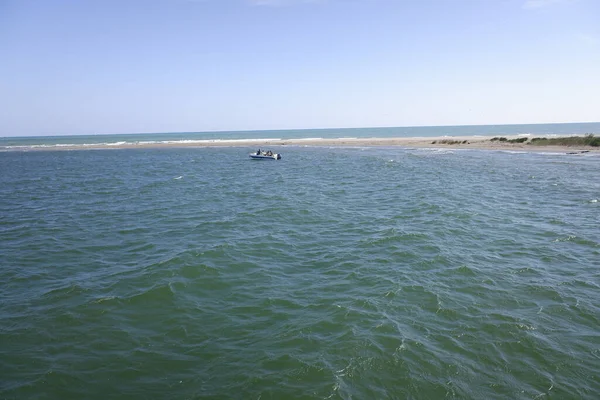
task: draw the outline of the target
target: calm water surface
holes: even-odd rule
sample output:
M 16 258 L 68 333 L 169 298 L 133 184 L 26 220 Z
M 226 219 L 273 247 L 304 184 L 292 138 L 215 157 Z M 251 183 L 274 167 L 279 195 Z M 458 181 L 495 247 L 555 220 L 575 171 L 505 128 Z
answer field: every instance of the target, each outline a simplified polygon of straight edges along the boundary
M 595 399 L 600 391 L 600 156 L 382 148 L 282 148 L 282 161 L 250 161 L 249 148 L 207 148 L 18 152 L 0 154 L 0 399 L 134 399 L 157 398 L 188 399 L 444 399 Z

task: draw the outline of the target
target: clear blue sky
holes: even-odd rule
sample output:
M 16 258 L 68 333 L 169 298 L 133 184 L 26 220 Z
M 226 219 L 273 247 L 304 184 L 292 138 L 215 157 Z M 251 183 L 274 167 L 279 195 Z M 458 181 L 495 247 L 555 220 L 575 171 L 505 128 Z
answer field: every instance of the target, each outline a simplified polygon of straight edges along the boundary
M 600 121 L 600 0 L 111 0 L 0 0 L 0 136 L 305 128 L 569 122 Z

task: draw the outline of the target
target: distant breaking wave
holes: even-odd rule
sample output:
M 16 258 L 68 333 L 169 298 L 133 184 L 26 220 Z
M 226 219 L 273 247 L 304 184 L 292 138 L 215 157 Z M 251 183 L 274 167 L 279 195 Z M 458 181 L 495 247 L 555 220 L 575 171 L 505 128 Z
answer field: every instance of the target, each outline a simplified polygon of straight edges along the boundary
M 55 148 L 100 148 L 104 147 L 133 146 L 160 145 L 186 145 L 229 144 L 233 147 L 237 145 L 245 145 L 249 143 L 275 142 L 284 140 L 280 138 L 250 138 L 248 139 L 212 139 L 196 140 L 192 139 L 174 140 L 160 140 L 138 141 L 123 141 L 113 142 L 91 143 L 69 143 L 47 144 L 19 145 L 14 145 L 0 146 L 0 149 L 6 150 L 48 149 Z M 318 140 L 323 138 L 312 138 L 310 139 L 296 139 L 299 140 Z

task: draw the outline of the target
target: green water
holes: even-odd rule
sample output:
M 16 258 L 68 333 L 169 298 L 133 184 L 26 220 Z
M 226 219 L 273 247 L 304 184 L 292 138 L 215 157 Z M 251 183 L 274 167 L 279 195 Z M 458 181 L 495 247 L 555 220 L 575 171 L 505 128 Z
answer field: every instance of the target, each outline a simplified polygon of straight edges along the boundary
M 595 399 L 600 391 L 600 179 L 600 157 L 593 155 L 538 154 L 482 151 L 444 151 L 389 148 L 330 148 L 286 147 L 281 161 L 251 161 L 246 148 L 203 148 L 134 150 L 7 152 L 0 154 L 0 396 L 4 399 L 441 399 Z

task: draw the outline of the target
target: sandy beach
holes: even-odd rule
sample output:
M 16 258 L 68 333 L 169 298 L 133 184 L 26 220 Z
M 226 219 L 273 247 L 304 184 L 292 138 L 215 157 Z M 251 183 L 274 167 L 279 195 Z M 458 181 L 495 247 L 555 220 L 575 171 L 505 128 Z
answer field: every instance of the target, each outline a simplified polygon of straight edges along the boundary
M 600 152 L 600 148 L 588 146 L 567 146 L 533 145 L 527 143 L 510 143 L 491 140 L 490 136 L 439 136 L 437 137 L 407 137 L 385 138 L 345 138 L 323 139 L 319 138 L 301 139 L 270 139 L 208 140 L 143 143 L 121 143 L 74 145 L 48 146 L 31 148 L 27 150 L 70 150 L 93 149 L 120 149 L 143 148 L 216 147 L 244 147 L 270 149 L 276 152 L 281 152 L 280 147 L 290 146 L 394 146 L 412 148 L 436 148 L 459 149 L 500 150 L 535 152 L 555 152 L 559 153 Z M 522 137 L 517 135 L 505 135 L 507 140 Z M 536 136 L 529 136 L 530 141 Z

